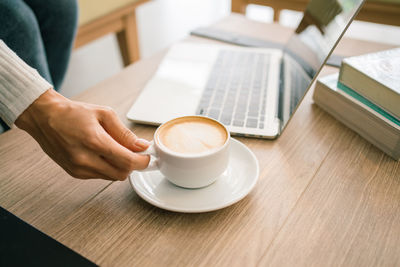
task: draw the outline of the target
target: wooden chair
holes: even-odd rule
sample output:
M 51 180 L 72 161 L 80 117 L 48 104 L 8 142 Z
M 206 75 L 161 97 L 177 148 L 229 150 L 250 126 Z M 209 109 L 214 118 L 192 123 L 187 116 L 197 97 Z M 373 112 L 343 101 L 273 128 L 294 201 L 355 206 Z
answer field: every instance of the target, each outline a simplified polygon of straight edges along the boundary
M 74 48 L 78 48 L 109 33 L 116 33 L 119 46 L 124 65 L 126 66 L 140 59 L 140 57 L 137 28 L 136 19 L 136 7 L 150 0 L 79 0 L 80 11 L 79 26 Z
M 396 26 L 400 26 L 400 0 L 367 0 L 357 16 L 356 19 L 371 22 L 392 25 Z M 250 4 L 255 4 L 260 5 L 269 6 L 274 9 L 274 21 L 279 21 L 280 10 L 286 9 L 300 11 L 304 11 L 309 1 L 310 0 L 232 0 L 232 4 L 231 8 L 232 12 L 235 12 L 245 14 L 247 5 Z

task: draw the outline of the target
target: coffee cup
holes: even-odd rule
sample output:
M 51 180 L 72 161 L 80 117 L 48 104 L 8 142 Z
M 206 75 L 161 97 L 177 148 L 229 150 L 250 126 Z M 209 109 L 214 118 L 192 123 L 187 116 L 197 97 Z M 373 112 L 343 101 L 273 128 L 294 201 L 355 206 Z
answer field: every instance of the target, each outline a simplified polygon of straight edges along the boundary
M 230 136 L 229 132 L 223 124 L 211 118 L 200 116 L 185 116 L 170 120 L 159 126 L 155 132 L 153 141 L 147 150 L 140 154 L 150 155 L 151 159 L 148 167 L 141 172 L 146 171 L 158 170 L 172 183 L 178 186 L 186 188 L 199 188 L 207 186 L 215 182 L 220 175 L 226 170 L 229 162 L 229 152 Z

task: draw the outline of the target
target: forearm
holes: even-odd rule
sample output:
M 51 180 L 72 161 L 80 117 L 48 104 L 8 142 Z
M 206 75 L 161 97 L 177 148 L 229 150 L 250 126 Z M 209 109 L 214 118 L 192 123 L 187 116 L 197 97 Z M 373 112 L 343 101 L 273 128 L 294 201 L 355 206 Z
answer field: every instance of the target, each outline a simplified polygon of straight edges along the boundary
M 39 75 L 37 71 L 29 66 L 22 60 L 10 49 L 7 46 L 1 39 L 0 42 L 0 117 L 10 126 L 15 123 L 16 119 L 41 95 L 53 86 Z

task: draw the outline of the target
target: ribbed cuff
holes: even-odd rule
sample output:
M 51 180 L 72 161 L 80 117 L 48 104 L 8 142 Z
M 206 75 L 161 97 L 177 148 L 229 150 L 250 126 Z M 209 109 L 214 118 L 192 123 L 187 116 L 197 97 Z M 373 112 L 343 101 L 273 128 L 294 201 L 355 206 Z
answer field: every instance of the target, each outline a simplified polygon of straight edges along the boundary
M 0 117 L 11 127 L 19 116 L 27 108 L 42 94 L 53 86 L 40 76 L 39 73 L 28 65 L 21 59 L 10 49 L 7 46 L 1 39 L 0 42 Z

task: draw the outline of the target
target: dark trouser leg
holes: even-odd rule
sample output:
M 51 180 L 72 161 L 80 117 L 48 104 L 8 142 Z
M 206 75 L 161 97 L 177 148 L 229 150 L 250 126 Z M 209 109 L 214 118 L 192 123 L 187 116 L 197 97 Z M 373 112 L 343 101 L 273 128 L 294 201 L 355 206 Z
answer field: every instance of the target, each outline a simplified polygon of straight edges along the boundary
M 54 86 L 56 90 L 60 88 L 66 72 L 73 44 L 77 26 L 78 14 L 78 6 L 76 0 L 24 0 L 27 5 L 33 10 L 37 18 L 47 58 L 48 65 Z
M 29 65 L 37 70 L 47 81 L 52 82 L 47 62 L 46 54 L 42 40 L 38 22 L 30 7 L 25 4 L 22 0 L 0 0 L 0 37 L 7 45 L 11 49 Z M 0 124 L 6 129 L 9 129 L 1 120 Z
M 38 22 L 35 15 L 30 8 L 21 0 L 0 0 L 0 37 L 7 45 L 11 49 L 22 59 L 29 65 L 34 68 L 50 83 L 52 82 L 47 62 L 46 54 L 41 35 Z

